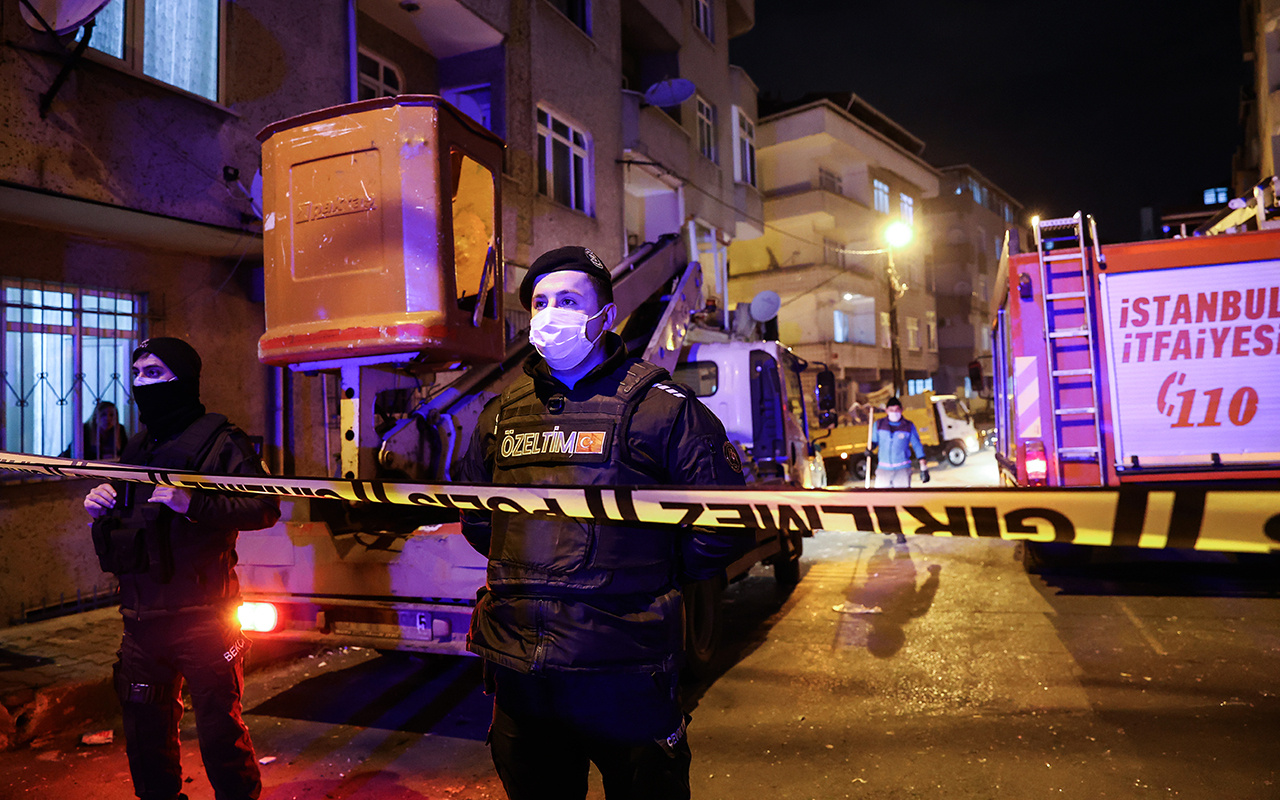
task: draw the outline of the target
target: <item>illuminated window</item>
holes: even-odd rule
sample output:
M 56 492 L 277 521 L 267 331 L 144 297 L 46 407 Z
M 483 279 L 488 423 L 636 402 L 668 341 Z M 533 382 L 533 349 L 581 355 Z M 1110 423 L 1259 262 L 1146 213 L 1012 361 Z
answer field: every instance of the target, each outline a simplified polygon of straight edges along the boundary
M 891 347 L 892 332 L 890 316 L 888 312 L 880 312 L 881 346 L 887 349 Z
M 592 177 L 589 158 L 590 138 L 587 134 L 539 107 L 537 114 L 539 160 L 538 191 L 566 206 L 588 214 L 592 214 Z
M 902 221 L 909 225 L 914 225 L 914 198 L 904 193 L 900 193 L 900 216 Z
M 918 318 L 908 316 L 905 321 L 908 344 L 908 349 L 913 350 L 920 350 L 919 322 Z
M 925 315 L 926 337 L 926 347 L 929 352 L 936 352 L 938 348 L 936 312 L 931 311 L 927 311 Z
M 218 83 L 222 0 L 112 0 L 95 16 L 89 47 L 119 61 L 121 68 L 138 73 L 214 101 L 218 100 Z
M 1204 190 L 1204 205 L 1212 205 L 1225 204 L 1228 200 L 1228 189 L 1225 187 L 1218 187 Z
M 705 35 L 709 40 L 714 41 L 713 28 L 713 9 L 711 0 L 694 0 L 693 5 L 693 21 L 695 28 Z
M 360 48 L 358 52 L 358 99 L 363 100 L 400 95 L 403 91 L 403 76 L 398 67 L 380 56 L 364 48 Z
M 130 427 L 129 385 L 132 351 L 143 338 L 145 301 L 141 295 L 84 288 L 72 285 L 3 278 L 0 308 L 4 323 L 0 365 L 3 369 L 4 450 L 38 455 L 84 457 L 83 429 L 100 400 L 115 403 L 120 423 Z
M 718 163 L 716 127 L 716 107 L 700 97 L 696 97 L 698 141 L 701 154 L 714 162 Z
M 889 214 L 889 188 L 887 184 L 877 179 L 873 179 L 873 186 L 874 209 L 878 212 L 885 214 Z
M 754 139 L 754 124 L 741 107 L 733 106 L 733 112 L 738 123 L 735 128 L 737 140 L 735 150 L 734 173 L 736 182 L 756 186 L 756 159 Z

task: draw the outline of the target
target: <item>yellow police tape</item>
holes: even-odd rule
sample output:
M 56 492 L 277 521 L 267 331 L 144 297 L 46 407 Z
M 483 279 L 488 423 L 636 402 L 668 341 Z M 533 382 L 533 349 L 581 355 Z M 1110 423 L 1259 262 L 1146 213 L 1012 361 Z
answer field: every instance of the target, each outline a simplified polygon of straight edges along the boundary
M 1063 542 L 1094 545 L 1192 549 L 1210 551 L 1265 552 L 1280 550 L 1280 489 L 1193 488 L 937 489 L 825 491 L 706 487 L 550 487 L 430 484 L 312 478 L 222 476 L 0 452 L 0 469 L 69 477 L 99 478 L 216 491 L 231 491 L 289 498 L 314 498 L 411 505 L 437 509 L 496 511 L 608 521 L 690 525 L 725 528 L 796 530 L 807 534 L 820 529 Z

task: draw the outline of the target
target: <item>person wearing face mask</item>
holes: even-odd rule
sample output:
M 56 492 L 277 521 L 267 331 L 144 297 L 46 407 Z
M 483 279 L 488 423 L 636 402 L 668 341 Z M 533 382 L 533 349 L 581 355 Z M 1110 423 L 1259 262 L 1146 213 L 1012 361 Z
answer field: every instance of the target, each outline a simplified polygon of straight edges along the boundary
M 242 800 L 261 796 L 261 779 L 249 733 L 241 717 L 244 654 L 249 645 L 236 620 L 238 592 L 235 545 L 238 531 L 271 527 L 280 515 L 275 498 L 114 481 L 95 486 L 84 499 L 101 568 L 117 576 L 124 633 L 115 668 L 115 680 L 122 707 L 127 756 L 136 796 L 149 800 L 185 798 L 179 755 L 179 723 L 183 712 L 182 689 L 184 678 L 191 694 L 202 760 L 217 800 Z M 133 398 L 145 428 L 128 441 L 119 459 L 125 464 L 230 475 L 267 474 L 247 436 L 221 415 L 208 413 L 200 401 L 201 357 L 185 340 L 164 337 L 145 340 L 132 355 Z
M 463 514 L 463 532 L 472 545 L 489 559 L 486 586 L 479 595 L 468 637 L 468 648 L 486 660 L 486 687 L 496 698 L 489 746 L 509 798 L 585 798 L 591 762 L 600 770 L 607 798 L 689 798 L 690 752 L 676 689 L 684 639 L 681 586 L 692 581 L 723 578 L 725 568 L 754 543 L 752 536 L 603 519 L 588 521 L 475 512 Z M 538 352 L 525 362 L 523 376 L 484 408 L 456 478 L 467 483 L 576 486 L 743 485 L 741 463 L 719 420 L 687 388 L 672 382 L 666 370 L 627 355 L 621 338 L 609 330 L 616 320 L 609 272 L 594 253 L 584 247 L 561 247 L 534 261 L 520 288 L 520 301 L 533 312 L 529 337 Z
M 904 418 L 902 405 L 898 397 L 891 397 L 886 404 L 886 417 L 877 421 L 873 431 L 873 437 L 866 452 L 869 459 L 874 449 L 878 449 L 879 453 L 875 476 L 875 488 L 909 488 L 911 484 L 911 455 L 914 453 L 919 462 L 922 483 L 926 483 L 930 480 L 923 446 L 914 423 Z

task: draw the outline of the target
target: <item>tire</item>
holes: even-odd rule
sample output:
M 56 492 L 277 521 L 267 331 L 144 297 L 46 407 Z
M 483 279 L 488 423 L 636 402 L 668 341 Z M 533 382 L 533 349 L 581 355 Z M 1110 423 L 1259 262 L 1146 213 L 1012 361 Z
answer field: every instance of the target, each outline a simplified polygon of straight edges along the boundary
M 945 447 L 944 455 L 948 464 L 952 467 L 959 467 L 965 463 L 967 456 L 967 451 L 962 443 L 953 441 L 948 443 Z
M 721 577 L 686 585 L 683 591 L 685 631 L 685 670 L 691 678 L 702 680 L 712 675 L 723 632 L 722 596 L 725 582 Z
M 803 550 L 803 539 L 797 530 L 779 534 L 780 551 L 775 558 L 773 565 L 774 578 L 780 591 L 787 594 L 797 586 L 801 578 L 800 560 Z
M 858 459 L 853 468 L 853 473 L 856 478 L 856 483 L 865 484 L 868 470 L 871 464 L 871 459 L 865 456 Z

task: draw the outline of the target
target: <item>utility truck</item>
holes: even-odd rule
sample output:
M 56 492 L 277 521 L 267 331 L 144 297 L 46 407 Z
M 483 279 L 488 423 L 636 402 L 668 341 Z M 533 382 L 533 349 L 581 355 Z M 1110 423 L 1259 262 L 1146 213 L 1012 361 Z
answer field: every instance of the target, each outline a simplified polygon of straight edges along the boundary
M 944 464 L 957 467 L 963 465 L 968 456 L 981 450 L 981 444 L 969 410 L 961 399 L 954 395 L 926 392 L 901 398 L 904 417 L 915 424 L 927 456 Z M 858 406 L 851 422 L 830 428 L 827 434 L 818 434 L 813 441 L 824 462 L 827 481 L 832 485 L 864 483 L 869 465 L 874 470 L 874 462 L 868 463 L 866 452 L 871 423 L 884 417 L 884 411 Z M 868 414 L 874 414 L 874 419 L 868 419 Z
M 1006 486 L 1176 488 L 1171 507 L 1146 509 L 1147 493 L 1137 491 L 1116 520 L 1116 544 L 1159 541 L 1176 548 L 1181 531 L 1197 531 L 1204 513 L 1202 488 L 1276 485 L 1280 468 L 1280 231 L 1267 214 L 1276 209 L 1273 191 L 1236 205 L 1247 210 L 1227 233 L 1102 246 L 1093 219 L 1083 215 L 1034 221 L 1036 250 L 1010 257 L 1006 243 L 993 305 L 995 415 L 998 429 L 997 460 Z M 1049 559 L 1088 560 L 1090 548 L 1030 542 L 1024 550 L 1028 568 L 1037 569 Z
M 445 483 L 464 452 L 482 407 L 520 374 L 520 364 L 533 350 L 527 339 L 528 316 L 503 313 L 500 173 L 503 143 L 436 96 L 398 96 L 349 104 L 281 121 L 263 130 L 266 327 L 258 348 L 261 362 L 337 379 L 340 477 Z M 293 506 L 290 518 L 270 530 L 241 535 L 239 568 L 246 624 L 261 637 L 463 655 L 471 608 L 485 579 L 486 558 L 474 552 L 459 532 L 456 514 L 433 518 L 416 508 L 314 501 Z M 679 231 L 639 247 L 612 270 L 621 335 L 630 351 L 672 371 L 721 417 L 755 482 L 822 486 L 821 464 L 811 457 L 798 374 L 806 365 L 778 342 L 762 341 L 747 309 L 717 310 L 703 295 L 703 270 Z M 689 663 L 695 669 L 710 663 L 719 637 L 721 581 L 685 587 Z M 785 589 L 798 582 L 803 530 L 760 530 L 755 549 L 728 570 L 730 580 L 765 561 Z M 332 415 L 327 402 L 323 414 L 327 431 Z

